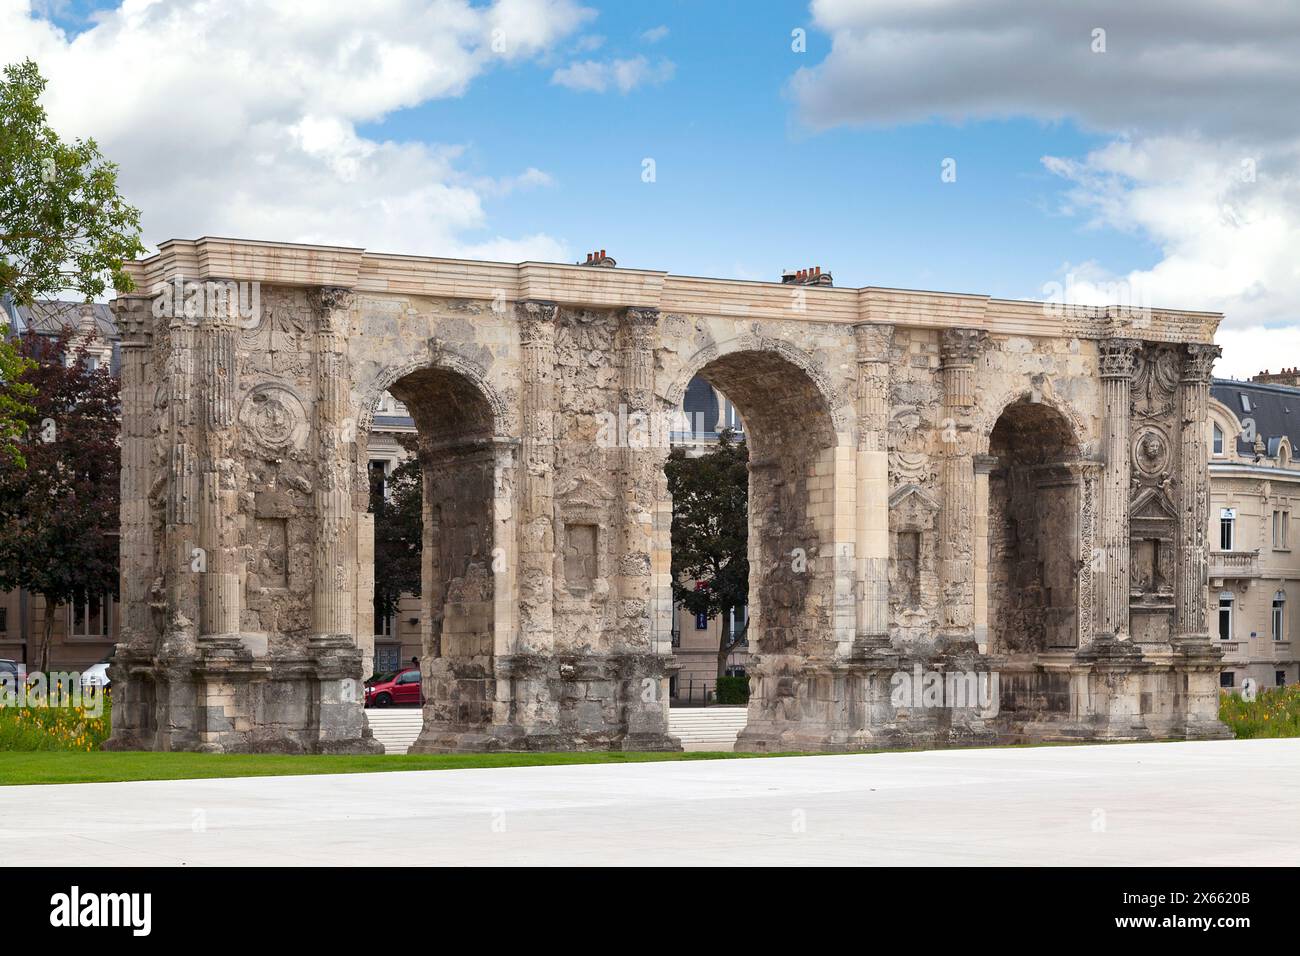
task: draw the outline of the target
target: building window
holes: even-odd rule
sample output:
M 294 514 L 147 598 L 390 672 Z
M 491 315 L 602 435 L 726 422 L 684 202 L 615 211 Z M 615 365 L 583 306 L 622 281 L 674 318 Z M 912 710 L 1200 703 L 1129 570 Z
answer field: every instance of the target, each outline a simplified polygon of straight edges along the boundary
M 0 633 L 6 633 L 8 629 L 7 622 L 7 615 L 8 607 L 0 607 Z
M 1230 592 L 1222 592 L 1219 597 L 1219 635 L 1221 639 L 1227 641 L 1232 639 L 1234 595 Z
M 1287 550 L 1289 538 L 1289 511 L 1275 510 L 1273 514 L 1273 549 L 1278 550 Z
M 1286 674 L 1284 670 L 1277 670 L 1275 673 L 1275 686 L 1280 687 L 1284 687 L 1286 682 Z
M 1223 508 L 1221 512 L 1220 523 L 1220 551 L 1233 551 L 1235 538 L 1235 509 Z
M 400 644 L 383 644 L 375 643 L 374 670 L 376 674 L 389 674 L 394 673 L 400 669 Z
M 1212 451 L 1215 456 L 1220 456 L 1224 455 L 1224 433 L 1222 429 L 1218 424 L 1214 424 L 1212 435 Z
M 1235 673 L 1228 671 L 1230 672 L 1222 672 L 1220 676 L 1220 684 L 1221 688 L 1231 688 L 1235 687 Z
M 389 501 L 388 477 L 391 471 L 393 463 L 389 460 L 383 459 L 370 459 L 369 464 L 370 485 L 372 498 L 385 501 Z
M 1252 412 L 1252 405 L 1250 399 L 1246 394 L 1242 393 L 1240 396 L 1240 403 L 1243 411 L 1248 412 Z
M 695 630 L 707 630 L 708 626 L 708 615 L 702 612 L 695 615 Z
M 1284 613 L 1286 600 L 1285 591 L 1280 590 L 1275 593 L 1272 603 L 1272 638 L 1275 642 L 1284 640 Z
M 732 609 L 731 616 L 731 633 L 733 641 L 744 630 L 748 617 L 748 610 L 746 604 Z M 747 636 L 739 641 L 739 646 L 747 647 L 749 643 Z
M 111 612 L 113 603 L 111 595 L 84 594 L 69 604 L 69 620 L 68 635 L 74 638 L 103 639 L 111 636 Z

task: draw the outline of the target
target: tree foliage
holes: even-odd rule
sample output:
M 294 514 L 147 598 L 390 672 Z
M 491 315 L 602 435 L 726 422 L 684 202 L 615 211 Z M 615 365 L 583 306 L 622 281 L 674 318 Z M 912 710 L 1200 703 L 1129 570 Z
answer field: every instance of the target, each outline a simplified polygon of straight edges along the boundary
M 413 455 L 392 470 L 385 481 L 371 480 L 370 510 L 375 515 L 374 588 L 376 616 L 386 617 L 396 612 L 403 593 L 421 594 L 421 561 L 423 534 L 422 490 L 423 478 L 419 460 Z
M 748 604 L 749 567 L 747 557 L 748 511 L 748 450 L 743 440 L 737 442 L 731 429 L 721 432 L 716 448 L 698 457 L 689 457 L 683 448 L 673 448 L 665 467 L 674 509 L 671 530 L 673 591 L 675 600 L 693 613 L 719 617 L 721 624 L 718 653 L 718 677 L 725 676 L 726 659 L 744 637 L 746 627 L 732 635 L 730 626 L 733 611 Z
M 6 66 L 0 86 L 0 290 L 8 292 L 20 305 L 30 305 L 37 299 L 73 289 L 88 301 L 104 294 L 110 283 L 119 291 L 129 291 L 133 286 L 123 267 L 124 261 L 139 257 L 145 251 L 139 239 L 139 211 L 125 202 L 117 191 L 117 165 L 105 160 L 93 139 L 64 142 L 50 126 L 40 100 L 47 84 L 32 60 Z
M 50 126 L 40 100 L 47 83 L 31 59 L 5 66 L 0 84 L 0 294 L 7 294 L 17 305 L 30 306 L 35 300 L 72 291 L 87 302 L 104 294 L 110 282 L 118 291 L 129 291 L 133 286 L 123 267 L 124 261 L 142 256 L 138 211 L 126 203 L 117 192 L 117 165 L 105 160 L 93 139 L 64 142 Z M 11 466 L 21 469 L 26 465 L 17 440 L 25 418 L 31 414 L 30 395 L 21 386 L 26 367 L 11 341 L 0 338 L 0 396 L 0 452 Z
M 25 432 L 16 444 L 28 465 L 22 470 L 0 451 L 0 589 L 22 588 L 44 596 L 47 610 L 40 654 L 40 668 L 48 671 L 48 653 L 55 607 L 83 596 L 118 593 L 118 542 L 120 501 L 119 384 L 106 367 L 87 368 L 87 341 L 72 347 L 72 330 L 66 329 L 55 339 L 28 333 L 20 342 L 20 355 L 29 360 L 19 382 L 30 386 L 32 411 L 24 417 Z

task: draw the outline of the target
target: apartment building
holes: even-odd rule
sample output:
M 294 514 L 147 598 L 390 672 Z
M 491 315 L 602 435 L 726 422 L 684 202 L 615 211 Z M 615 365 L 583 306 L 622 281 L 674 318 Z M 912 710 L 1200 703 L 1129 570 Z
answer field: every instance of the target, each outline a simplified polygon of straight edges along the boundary
M 1260 688 L 1289 684 L 1300 680 L 1297 663 L 1300 609 L 1300 545 L 1294 520 L 1300 516 L 1300 469 L 1294 459 L 1294 441 L 1300 438 L 1300 373 L 1291 370 L 1280 375 L 1265 372 L 1248 382 L 1214 380 L 1209 410 L 1211 499 L 1209 536 L 1210 598 L 1208 630 L 1217 637 L 1225 654 L 1220 687 L 1239 690 L 1248 677 Z

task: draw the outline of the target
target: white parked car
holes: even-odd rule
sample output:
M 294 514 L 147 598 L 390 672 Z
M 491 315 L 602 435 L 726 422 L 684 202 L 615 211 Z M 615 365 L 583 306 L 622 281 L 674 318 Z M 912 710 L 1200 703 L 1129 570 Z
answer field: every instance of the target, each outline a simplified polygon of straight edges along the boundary
M 95 664 L 83 671 L 80 676 L 80 685 L 83 690 L 90 689 L 96 690 L 109 687 L 111 683 L 108 674 L 109 661 L 104 661 Z

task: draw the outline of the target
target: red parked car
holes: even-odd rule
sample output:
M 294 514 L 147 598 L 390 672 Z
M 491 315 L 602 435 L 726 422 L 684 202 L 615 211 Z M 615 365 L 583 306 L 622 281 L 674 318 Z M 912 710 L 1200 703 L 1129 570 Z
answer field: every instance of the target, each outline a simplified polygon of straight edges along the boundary
M 422 705 L 424 701 L 422 693 L 421 672 L 415 668 L 408 668 L 393 675 L 378 679 L 365 687 L 365 706 L 379 708 L 397 705 Z

